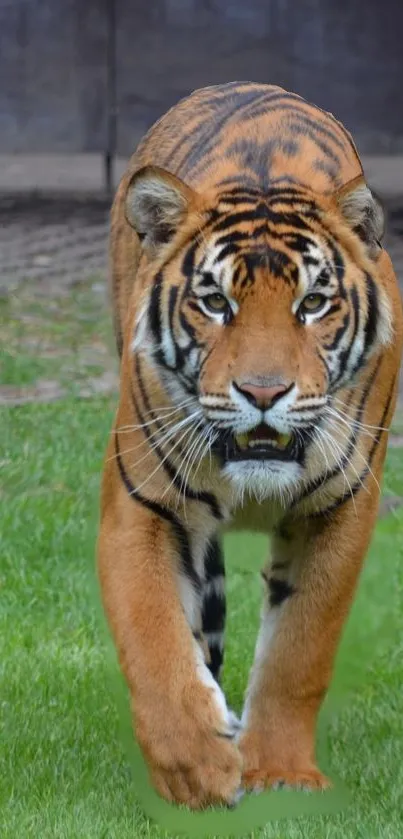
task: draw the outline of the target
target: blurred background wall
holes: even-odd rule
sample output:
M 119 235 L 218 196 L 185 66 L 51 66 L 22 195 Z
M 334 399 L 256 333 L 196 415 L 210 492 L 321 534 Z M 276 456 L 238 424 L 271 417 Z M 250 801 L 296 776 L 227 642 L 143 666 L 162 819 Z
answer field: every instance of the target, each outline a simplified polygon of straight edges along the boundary
M 173 103 L 197 87 L 235 79 L 247 79 L 270 82 L 292 89 L 337 115 L 353 133 L 361 153 L 403 152 L 403 109 L 401 105 L 403 81 L 403 0 L 215 0 L 0 0 L 0 152 L 108 152 L 128 155 L 145 129 Z
M 236 79 L 271 82 L 297 92 L 335 114 L 350 129 L 362 155 L 367 180 L 384 200 L 388 215 L 388 243 L 398 272 L 403 279 L 403 0 L 0 0 L 0 296 L 28 280 L 36 290 L 69 288 L 93 276 L 105 278 L 110 199 L 128 158 L 143 133 L 165 110 L 197 87 Z

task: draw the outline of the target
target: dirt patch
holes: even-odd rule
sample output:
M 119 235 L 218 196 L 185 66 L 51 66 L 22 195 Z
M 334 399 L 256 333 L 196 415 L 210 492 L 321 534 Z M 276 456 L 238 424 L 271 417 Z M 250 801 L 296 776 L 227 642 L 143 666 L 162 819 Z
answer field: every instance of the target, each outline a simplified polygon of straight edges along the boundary
M 57 294 L 62 291 L 97 275 L 105 280 L 107 268 L 107 255 L 109 228 L 109 200 L 95 196 L 49 196 L 30 194 L 17 196 L 0 196 L 0 289 L 3 295 L 18 288 L 20 284 L 29 281 L 36 294 Z
M 47 402 L 62 398 L 69 394 L 85 397 L 102 393 L 115 392 L 117 385 L 118 363 L 111 322 L 111 309 L 106 291 L 106 283 L 97 278 L 94 282 L 84 282 L 70 288 L 58 288 L 58 294 L 38 296 L 36 288 L 30 282 L 26 282 L 0 299 L 0 330 L 2 346 L 2 367 L 0 391 L 0 405 L 18 405 L 36 401 Z
M 78 385 L 75 389 L 63 388 L 57 380 L 39 380 L 33 386 L 21 387 L 10 385 L 0 387 L 0 406 L 15 406 L 33 403 L 47 403 L 59 400 L 73 394 L 80 398 L 89 398 L 102 395 L 110 395 L 118 392 L 118 376 L 111 372 L 106 372 L 100 376 L 85 378 L 85 384 Z

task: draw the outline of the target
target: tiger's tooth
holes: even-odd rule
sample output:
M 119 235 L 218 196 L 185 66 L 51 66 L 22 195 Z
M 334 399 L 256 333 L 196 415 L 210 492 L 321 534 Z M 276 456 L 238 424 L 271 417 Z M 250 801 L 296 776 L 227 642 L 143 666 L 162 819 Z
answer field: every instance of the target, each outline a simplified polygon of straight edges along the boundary
M 291 434 L 283 434 L 279 433 L 277 437 L 277 444 L 284 448 L 288 445 L 291 439 Z
M 236 444 L 241 448 L 247 448 L 248 446 L 248 434 L 246 433 L 242 433 L 235 435 Z

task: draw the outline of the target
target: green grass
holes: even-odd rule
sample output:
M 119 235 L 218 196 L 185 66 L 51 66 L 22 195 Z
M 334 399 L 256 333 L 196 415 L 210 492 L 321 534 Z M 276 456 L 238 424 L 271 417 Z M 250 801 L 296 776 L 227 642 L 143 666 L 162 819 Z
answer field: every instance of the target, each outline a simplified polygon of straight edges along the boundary
M 22 284 L 11 294 L 0 298 L 0 334 L 3 345 L 2 352 L 1 385 L 29 386 L 42 379 L 58 381 L 60 385 L 71 390 L 89 377 L 102 374 L 107 368 L 117 370 L 110 323 L 111 317 L 104 290 L 101 284 L 89 281 L 77 287 L 70 288 L 50 297 L 44 294 L 39 297 L 36 286 L 31 283 Z
M 0 839 L 119 839 L 170 836 L 149 820 L 136 800 L 136 783 L 120 721 L 115 685 L 117 670 L 111 664 L 99 608 L 94 566 L 100 470 L 114 406 L 110 399 L 81 401 L 72 397 L 50 405 L 30 405 L 2 410 L 1 463 L 0 653 Z M 352 797 L 349 807 L 339 813 L 270 823 L 248 835 L 255 837 L 315 839 L 400 838 L 403 834 L 401 799 L 403 784 L 403 606 L 403 513 L 401 508 L 379 523 L 339 658 L 335 687 L 355 686 L 349 699 L 332 719 L 329 735 L 330 774 L 343 780 Z M 224 686 L 231 704 L 240 710 L 258 622 L 261 585 L 257 568 L 266 550 L 264 539 L 231 536 L 227 539 L 229 615 L 227 653 Z M 400 448 L 389 452 L 384 488 L 387 493 L 403 495 L 403 457 Z M 17 354 L 11 381 L 30 379 L 31 360 Z

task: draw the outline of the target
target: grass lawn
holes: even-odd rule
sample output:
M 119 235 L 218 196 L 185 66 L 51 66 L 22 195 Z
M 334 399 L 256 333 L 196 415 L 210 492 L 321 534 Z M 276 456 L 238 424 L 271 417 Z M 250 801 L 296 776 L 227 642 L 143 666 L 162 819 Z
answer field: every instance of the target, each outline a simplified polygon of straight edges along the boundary
M 115 685 L 117 668 L 111 663 L 98 604 L 94 562 L 100 472 L 104 448 L 111 423 L 114 400 L 109 398 L 78 399 L 73 395 L 51 404 L 32 404 L 2 409 L 1 463 L 0 654 L 0 839 L 119 839 L 170 836 L 148 819 L 136 799 L 136 785 L 122 732 Z M 342 779 L 351 795 L 350 805 L 339 813 L 270 823 L 248 835 L 258 837 L 386 839 L 403 835 L 402 791 L 403 787 L 403 507 L 380 520 L 342 647 L 335 682 L 340 689 L 350 682 L 354 693 L 333 717 L 329 731 L 329 767 L 332 775 Z M 227 538 L 229 621 L 224 685 L 231 705 L 240 710 L 257 627 L 261 589 L 257 568 L 265 553 L 264 539 Z M 25 349 L 8 354 L 7 384 L 31 383 L 44 359 L 32 360 Z M 403 451 L 397 447 L 390 450 L 383 492 L 403 496 Z M 287 791 L 275 796 L 286 802 Z

